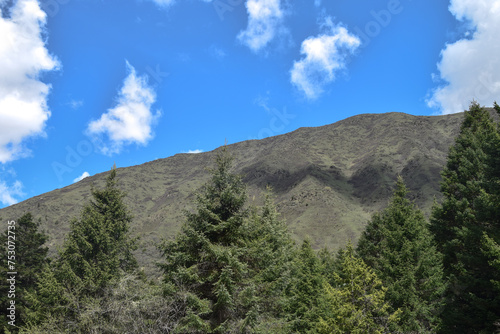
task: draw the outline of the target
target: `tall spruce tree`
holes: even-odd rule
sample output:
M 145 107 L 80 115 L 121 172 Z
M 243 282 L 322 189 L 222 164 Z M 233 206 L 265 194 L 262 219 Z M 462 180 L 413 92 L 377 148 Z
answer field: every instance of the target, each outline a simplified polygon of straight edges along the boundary
M 485 223 L 489 225 L 488 231 L 484 233 L 482 244 L 482 252 L 487 257 L 491 275 L 489 277 L 491 282 L 496 290 L 496 296 L 493 305 L 500 305 L 500 123 L 497 123 L 497 130 L 496 135 L 489 146 L 487 177 L 486 191 L 483 191 L 478 200 L 481 209 L 482 219 Z M 500 315 L 493 324 L 500 330 Z M 500 117 L 500 107 L 495 101 L 494 108 Z
M 447 163 L 442 173 L 441 190 L 444 196 L 442 204 L 435 207 L 431 219 L 431 227 L 440 251 L 444 254 L 444 265 L 445 273 L 449 278 L 446 304 L 443 314 L 443 333 L 491 333 L 494 329 L 494 322 L 500 318 L 500 303 L 491 280 L 493 275 L 488 256 L 482 249 L 484 233 L 497 239 L 500 227 L 498 223 L 498 207 L 491 205 L 493 197 L 492 188 L 498 186 L 491 175 L 499 168 L 492 163 L 499 160 L 494 152 L 498 152 L 497 140 L 498 133 L 488 111 L 474 101 L 465 113 L 459 135 L 450 150 Z
M 387 299 L 395 309 L 401 309 L 401 331 L 406 332 L 415 332 L 422 333 L 435 332 L 439 327 L 439 316 L 443 303 L 443 297 L 446 286 L 443 274 L 442 256 L 437 250 L 427 222 L 422 212 L 407 197 L 408 191 L 401 176 L 397 182 L 395 191 L 388 207 L 381 212 L 375 214 L 363 233 L 358 244 L 357 252 L 366 263 L 371 266 L 387 288 Z
M 99 291 L 110 281 L 120 276 L 122 272 L 130 272 L 137 268 L 137 262 L 132 252 L 137 248 L 135 239 L 130 236 L 130 224 L 132 220 L 132 216 L 123 201 L 125 195 L 116 185 L 116 169 L 112 169 L 106 180 L 106 186 L 102 189 L 91 188 L 92 198 L 88 204 L 83 208 L 79 219 L 75 219 L 71 222 L 70 231 L 60 255 L 60 262 L 67 266 L 76 277 L 83 285 L 84 292 L 90 295 Z
M 346 248 L 339 252 L 337 271 L 334 274 L 334 285 L 325 282 L 319 298 L 319 305 L 315 310 L 317 319 L 313 333 L 328 334 L 357 333 L 361 334 L 370 333 L 393 333 L 397 327 L 400 310 L 392 311 L 386 297 L 387 290 L 375 273 L 362 259 L 355 254 L 352 244 L 349 242 Z
M 7 324 L 7 307 L 11 300 L 15 301 L 16 309 L 16 318 L 15 325 L 21 327 L 26 319 L 26 309 L 29 305 L 26 299 L 26 294 L 35 289 L 37 282 L 37 278 L 48 261 L 47 256 L 48 248 L 44 246 L 48 239 L 47 235 L 39 231 L 40 224 L 35 222 L 31 213 L 26 213 L 12 224 L 10 229 L 6 230 L 0 237 L 0 243 L 2 246 L 0 253 L 1 258 L 2 278 L 0 282 L 0 298 L 1 310 L 0 331 L 3 328 L 15 329 Z M 7 279 L 7 272 L 18 272 L 15 276 L 15 285 L 14 298 L 8 298 L 10 287 L 10 283 Z M 8 240 L 14 247 L 8 247 Z M 8 259 L 12 260 L 9 266 Z M 9 254 L 9 250 L 14 250 L 10 253 Z
M 283 308 L 285 301 L 284 295 L 288 288 L 291 277 L 291 269 L 294 258 L 295 245 L 284 221 L 280 219 L 274 201 L 274 197 L 269 187 L 264 197 L 264 205 L 259 208 L 253 208 L 250 217 L 243 226 L 245 236 L 243 240 L 247 251 L 244 259 L 248 264 L 250 285 L 253 285 L 255 289 L 252 295 L 252 310 L 249 315 L 253 314 L 253 322 L 265 326 L 283 315 Z
M 244 261 L 246 250 L 243 244 L 244 234 L 243 224 L 248 217 L 248 211 L 245 207 L 246 197 L 246 188 L 240 176 L 231 173 L 230 170 L 233 159 L 225 145 L 215 157 L 215 168 L 209 170 L 212 176 L 209 182 L 204 185 L 197 195 L 195 212 L 186 212 L 186 220 L 176 238 L 160 246 L 165 262 L 161 264 L 168 293 L 172 294 L 182 303 L 181 307 L 185 307 L 185 313 L 178 329 L 179 332 L 199 333 L 226 332 L 230 326 L 236 326 L 235 321 L 246 318 L 247 309 L 241 303 L 244 295 L 252 291 L 252 287 L 244 286 L 249 272 L 248 263 Z
M 312 248 L 310 241 L 307 238 L 296 252 L 295 259 L 292 268 L 292 275 L 290 285 L 287 291 L 287 301 L 285 305 L 285 309 L 287 317 L 291 325 L 292 332 L 305 333 L 313 329 L 318 319 L 318 302 L 320 297 L 323 293 L 323 286 L 326 280 L 323 274 L 324 270 L 320 259 Z
M 83 303 L 88 299 L 100 295 L 111 282 L 117 280 L 127 272 L 131 272 L 138 267 L 133 252 L 137 248 L 135 239 L 130 236 L 130 225 L 132 217 L 123 201 L 125 195 L 116 185 L 116 169 L 112 169 L 107 178 L 105 187 L 101 189 L 91 188 L 92 199 L 83 207 L 79 219 L 75 219 L 71 222 L 69 234 L 58 257 L 50 266 L 46 265 L 39 278 L 36 292 L 29 296 L 31 307 L 29 319 L 33 324 L 55 317 L 62 321 L 67 329 L 76 331 L 79 325 L 74 323 Z

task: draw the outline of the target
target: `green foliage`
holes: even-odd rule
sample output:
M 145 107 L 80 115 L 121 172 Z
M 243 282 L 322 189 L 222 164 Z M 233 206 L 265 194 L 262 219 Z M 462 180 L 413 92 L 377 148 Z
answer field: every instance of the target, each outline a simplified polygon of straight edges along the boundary
M 387 288 L 387 298 L 395 309 L 401 309 L 401 331 L 406 332 L 435 332 L 439 325 L 439 316 L 443 302 L 443 296 L 446 286 L 443 275 L 442 256 L 437 250 L 424 215 L 407 197 L 408 191 L 401 177 L 399 177 L 393 197 L 388 207 L 380 213 L 375 214 L 359 240 L 357 251 L 366 263 L 373 268 Z
M 69 291 L 65 289 L 65 284 L 68 288 L 70 285 L 63 282 L 59 282 L 56 277 L 54 269 L 47 264 L 46 264 L 42 271 L 38 276 L 37 288 L 29 293 L 28 293 L 27 297 L 30 307 L 27 313 L 28 323 L 30 324 L 43 322 L 52 317 L 61 317 L 66 315 L 69 309 L 77 309 L 74 304 L 75 298 L 71 290 Z
M 492 268 L 492 276 L 491 281 L 494 285 L 498 292 L 500 293 L 500 245 L 491 238 L 485 233 L 482 244 L 482 250 L 485 255 L 489 258 L 489 263 Z
M 281 298 L 285 290 L 288 288 L 291 274 L 291 268 L 294 257 L 295 245 L 284 221 L 279 219 L 279 215 L 274 204 L 274 198 L 269 188 L 264 198 L 264 205 L 258 210 L 253 210 L 250 217 L 244 225 L 245 234 L 246 261 L 251 272 L 250 276 L 260 290 L 258 292 L 261 297 L 259 303 L 262 308 L 261 312 L 265 310 L 273 312 L 277 315 L 280 311 L 277 307 L 281 302 Z
M 101 190 L 92 188 L 92 200 L 84 207 L 78 220 L 76 219 L 71 222 L 71 229 L 60 256 L 60 262 L 67 264 L 72 273 L 80 280 L 86 293 L 92 294 L 105 287 L 108 282 L 119 275 L 121 271 L 129 272 L 138 266 L 132 253 L 136 248 L 136 240 L 131 238 L 129 230 L 132 217 L 123 201 L 124 193 L 116 187 L 116 169 L 113 169 L 107 179 L 105 188 Z
M 173 286 L 171 291 L 178 295 L 186 295 L 188 302 L 185 306 L 184 316 L 180 323 L 179 332 L 205 333 L 212 332 L 225 332 L 232 320 L 245 318 L 246 308 L 239 303 L 244 299 L 238 297 L 248 291 L 245 282 L 249 272 L 248 265 L 244 260 L 245 252 L 242 242 L 244 229 L 242 227 L 249 213 L 244 207 L 246 199 L 246 188 L 240 177 L 229 172 L 232 158 L 224 146 L 215 159 L 216 168 L 210 169 L 212 179 L 202 187 L 196 198 L 196 212 L 186 214 L 186 221 L 175 240 L 164 243 L 160 248 L 166 261 L 160 265 L 165 275 L 165 283 Z
M 444 314 L 444 331 L 449 333 L 492 332 L 494 328 L 493 324 L 500 316 L 500 303 L 491 281 L 492 270 L 487 256 L 481 250 L 484 233 L 498 241 L 500 229 L 498 199 L 498 165 L 500 149 L 498 132 L 487 110 L 473 102 L 465 115 L 461 129 L 454 145 L 450 150 L 446 167 L 442 173 L 443 180 L 441 186 L 444 199 L 442 204 L 434 208 L 431 220 L 431 227 L 440 250 L 444 256 L 444 268 L 450 282 Z
M 112 169 L 108 177 L 104 189 L 98 189 L 92 188 L 92 199 L 82 210 L 80 218 L 72 221 L 69 235 L 59 256 L 50 266 L 46 266 L 40 276 L 36 292 L 30 294 L 29 299 L 32 304 L 29 320 L 32 325 L 56 319 L 64 319 L 62 327 L 76 329 L 78 324 L 76 320 L 80 315 L 83 306 L 90 299 L 102 294 L 103 290 L 113 281 L 119 279 L 124 273 L 132 271 L 138 266 L 132 253 L 136 248 L 136 240 L 130 237 L 129 226 L 132 218 L 123 201 L 124 194 L 116 187 L 116 170 Z
M 311 330 L 318 318 L 317 308 L 318 304 L 318 300 L 323 291 L 322 287 L 325 281 L 323 274 L 323 269 L 320 260 L 312 248 L 310 241 L 307 238 L 296 253 L 294 262 L 292 266 L 292 275 L 290 285 L 287 291 L 287 298 L 285 306 L 285 311 L 290 322 L 292 331 L 297 332 L 304 333 Z
M 7 304 L 10 300 L 14 300 L 16 304 L 16 317 L 15 325 L 22 326 L 26 319 L 26 315 L 28 304 L 27 295 L 36 287 L 37 281 L 37 277 L 43 270 L 44 266 L 47 262 L 47 256 L 48 248 L 43 246 L 49 237 L 43 233 L 39 232 L 39 223 L 34 222 L 31 213 L 27 213 L 18 219 L 12 229 L 7 229 L 0 237 L 0 243 L 2 246 L 0 253 L 0 263 L 2 274 L 2 279 L 0 282 L 0 303 L 1 307 L 0 314 L 0 328 L 8 327 L 13 328 L 7 322 Z M 18 272 L 15 276 L 15 298 L 8 298 L 10 288 L 10 284 L 7 280 L 7 272 L 14 272 Z M 9 253 L 8 243 L 9 239 L 13 247 L 13 253 Z M 10 258 L 13 264 L 13 268 L 9 268 L 7 260 Z
M 320 334 L 347 333 L 387 333 L 396 328 L 400 311 L 391 312 L 389 304 L 386 300 L 386 289 L 373 270 L 365 264 L 363 260 L 355 255 L 353 245 L 349 242 L 345 250 L 341 250 L 339 254 L 339 264 L 338 273 L 334 273 L 335 283 L 333 287 L 328 283 L 324 283 L 319 300 L 318 312 L 320 317 L 315 326 L 315 332 Z

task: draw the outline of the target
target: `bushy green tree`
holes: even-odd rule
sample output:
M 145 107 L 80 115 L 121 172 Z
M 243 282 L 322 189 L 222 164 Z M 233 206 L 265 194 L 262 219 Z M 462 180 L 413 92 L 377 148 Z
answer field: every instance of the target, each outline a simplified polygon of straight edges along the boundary
M 334 272 L 335 286 L 324 282 L 319 299 L 319 305 L 316 309 L 319 318 L 315 325 L 314 332 L 319 334 L 352 333 L 364 334 L 369 333 L 390 333 L 397 327 L 400 310 L 392 311 L 386 297 L 386 289 L 375 273 L 360 257 L 356 256 L 352 244 L 349 242 L 345 250 L 339 251 L 339 265 L 338 272 Z
M 7 325 L 7 307 L 10 300 L 14 300 L 16 304 L 16 326 L 22 326 L 26 318 L 26 309 L 27 305 L 26 294 L 36 288 L 37 278 L 48 261 L 47 256 L 48 248 L 44 246 L 48 238 L 47 235 L 39 231 L 39 223 L 35 222 L 31 213 L 26 213 L 12 224 L 0 237 L 0 243 L 2 246 L 0 253 L 1 259 L 2 279 L 0 282 L 0 302 L 1 306 L 0 315 L 0 329 L 6 327 L 12 330 L 13 328 Z M 7 280 L 7 272 L 18 272 L 15 276 L 15 298 L 8 298 L 10 284 Z M 9 248 L 8 243 L 9 239 L 13 247 Z M 12 261 L 9 266 L 8 259 Z M 12 253 L 8 252 L 12 249 Z
M 246 197 L 246 188 L 240 176 L 230 173 L 232 158 L 225 145 L 215 157 L 215 168 L 210 169 L 211 179 L 202 188 L 197 195 L 195 212 L 186 212 L 186 220 L 176 238 L 163 244 L 161 248 L 165 261 L 160 266 L 163 270 L 168 293 L 182 295 L 188 302 L 178 331 L 194 333 L 226 332 L 235 319 L 244 319 L 247 311 L 241 303 L 245 304 L 245 296 L 252 295 L 252 287 L 244 285 L 249 271 L 248 265 L 244 260 L 246 250 L 242 242 L 244 235 L 243 225 L 248 216 L 248 211 L 245 207 Z
M 442 308 L 444 293 L 446 286 L 443 274 L 442 256 L 437 250 L 426 220 L 422 212 L 407 197 L 408 190 L 400 176 L 396 185 L 396 189 L 388 207 L 381 212 L 375 214 L 363 233 L 358 244 L 357 252 L 366 263 L 373 268 L 388 290 L 386 296 L 394 309 L 401 309 L 401 331 L 406 332 L 435 332 L 439 327 L 439 316 Z
M 121 272 L 130 272 L 138 267 L 133 252 L 137 248 L 135 239 L 130 236 L 130 224 L 132 220 L 132 216 L 123 201 L 125 194 L 116 186 L 116 169 L 112 169 L 107 179 L 104 189 L 98 189 L 92 188 L 92 200 L 83 208 L 79 219 L 75 219 L 71 222 L 70 231 L 60 255 L 60 262 L 66 264 L 72 272 L 81 282 L 85 293 L 90 294 L 97 292 L 114 278 L 120 276 Z
M 494 177 L 498 167 L 498 132 L 488 111 L 474 102 L 465 113 L 460 132 L 449 152 L 447 164 L 442 174 L 441 190 L 444 196 L 442 204 L 435 207 L 431 219 L 431 227 L 439 249 L 444 254 L 444 269 L 450 283 L 443 315 L 444 327 L 443 332 L 450 333 L 490 333 L 495 329 L 493 324 L 500 316 L 500 301 L 492 283 L 492 269 L 487 255 L 481 251 L 484 233 L 495 239 L 499 236 L 498 208 L 495 203 L 495 187 L 498 187 L 498 175 Z
M 50 266 L 45 266 L 44 270 L 39 277 L 36 292 L 28 296 L 32 305 L 30 312 L 30 324 L 36 324 L 51 319 L 60 319 L 69 330 L 76 327 L 75 320 L 88 300 L 100 295 L 107 286 L 127 272 L 131 272 L 138 267 L 132 252 L 136 249 L 136 239 L 130 236 L 130 224 L 132 217 L 123 201 L 124 193 L 116 186 L 116 169 L 113 169 L 107 178 L 105 187 L 101 189 L 92 188 L 92 199 L 83 207 L 79 219 L 75 219 L 71 222 L 69 234 L 57 259 Z

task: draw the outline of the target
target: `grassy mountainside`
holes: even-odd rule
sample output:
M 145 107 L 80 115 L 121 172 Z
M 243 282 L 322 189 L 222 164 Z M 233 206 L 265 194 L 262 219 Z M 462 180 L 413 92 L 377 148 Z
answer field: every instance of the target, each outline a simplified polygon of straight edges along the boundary
M 403 176 L 418 205 L 428 214 L 435 196 L 439 197 L 440 172 L 445 162 L 449 147 L 458 133 L 463 114 L 426 117 L 396 113 L 357 115 L 334 124 L 313 128 L 302 128 L 290 133 L 261 140 L 252 140 L 229 145 L 230 150 L 235 157 L 234 172 L 242 174 L 249 187 L 250 203 L 260 203 L 260 193 L 268 184 L 273 187 L 277 196 L 278 207 L 297 241 L 308 236 L 316 247 L 326 246 L 333 249 L 343 246 L 349 237 L 356 241 L 372 213 L 386 205 L 398 174 Z M 136 166 L 118 169 L 119 186 L 128 193 L 126 200 L 134 216 L 133 232 L 141 237 L 142 245 L 137 255 L 149 268 L 158 255 L 153 244 L 163 237 L 173 237 L 183 222 L 183 209 L 192 209 L 193 193 L 209 178 L 204 168 L 210 166 L 215 151 L 198 154 L 181 154 Z M 102 186 L 106 173 L 101 173 L 64 188 L 55 190 L 0 210 L 0 221 L 19 217 L 28 211 L 41 220 L 42 226 L 50 235 L 49 245 L 52 251 L 61 244 L 69 228 L 69 221 L 78 214 L 83 203 L 90 197 L 90 185 Z

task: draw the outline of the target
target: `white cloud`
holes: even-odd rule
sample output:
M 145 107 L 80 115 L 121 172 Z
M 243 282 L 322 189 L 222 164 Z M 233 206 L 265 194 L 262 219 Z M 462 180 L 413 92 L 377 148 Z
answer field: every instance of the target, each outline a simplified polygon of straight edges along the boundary
M 4 205 L 10 206 L 11 205 L 18 203 L 18 201 L 15 197 L 23 196 L 24 194 L 22 191 L 22 184 L 20 181 L 16 181 L 12 186 L 8 186 L 4 181 L 0 180 L 0 202 Z
M 430 107 L 439 108 L 443 114 L 461 112 L 468 108 L 470 102 L 474 99 L 482 105 L 492 105 L 494 100 L 500 97 L 500 47 L 498 40 L 500 33 L 500 0 L 451 0 L 449 10 L 458 20 L 467 22 L 475 28 L 472 34 L 454 43 L 447 44 L 441 53 L 441 59 L 438 64 L 439 78 L 446 83 L 435 89 L 427 102 Z
M 281 0 L 247 0 L 246 5 L 248 16 L 248 23 L 247 28 L 239 33 L 237 37 L 242 43 L 249 47 L 252 51 L 257 53 L 262 50 L 278 35 L 286 31 L 286 29 L 282 26 L 285 13 L 281 5 Z
M 42 72 L 56 70 L 59 66 L 59 62 L 46 49 L 43 35 L 46 23 L 46 14 L 40 8 L 37 0 L 19 0 L 14 2 L 10 9 L 10 14 L 0 11 L 0 162 L 5 163 L 26 155 L 30 152 L 24 147 L 23 142 L 30 137 L 44 135 L 45 123 L 51 115 L 47 105 L 47 98 L 51 86 L 40 81 L 39 76 Z
M 100 137 L 107 135 L 109 141 L 109 145 L 102 142 L 99 145 L 102 153 L 107 154 L 119 153 L 124 145 L 136 143 L 137 144 L 146 145 L 153 137 L 152 126 L 161 114 L 158 110 L 154 115 L 150 108 L 156 100 L 156 95 L 152 87 L 147 84 L 147 76 L 137 76 L 135 69 L 127 62 L 128 75 L 125 79 L 117 100 L 117 105 L 102 115 L 100 119 L 90 122 L 87 130 L 88 134 L 94 137 Z
M 91 176 L 90 175 L 89 173 L 85 171 L 83 174 L 73 180 L 73 183 L 79 182 L 80 181 L 87 177 Z
M 203 152 L 204 151 L 200 149 L 196 149 L 194 150 L 190 150 L 184 153 L 191 154 L 198 154 Z
M 290 73 L 291 75 L 291 81 L 299 90 L 303 92 L 308 99 L 316 99 L 323 91 L 325 85 L 332 82 L 336 79 L 336 73 L 345 68 L 346 60 L 349 55 L 354 53 L 361 43 L 357 37 L 349 33 L 347 29 L 340 25 L 333 25 L 331 17 L 327 17 L 325 21 L 322 25 L 327 31 L 315 37 L 309 37 L 302 42 L 301 48 L 301 52 L 304 56 L 301 60 L 295 61 Z

